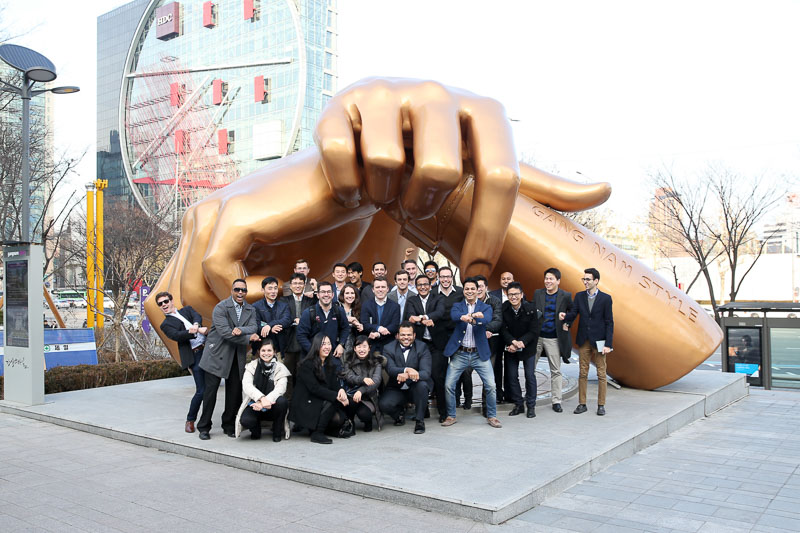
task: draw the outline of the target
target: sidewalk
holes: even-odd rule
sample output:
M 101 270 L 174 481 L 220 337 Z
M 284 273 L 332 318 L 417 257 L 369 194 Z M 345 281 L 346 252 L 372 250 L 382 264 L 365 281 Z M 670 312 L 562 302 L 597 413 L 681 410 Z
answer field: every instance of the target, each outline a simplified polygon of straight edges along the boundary
M 800 393 L 753 390 L 750 396 L 731 406 L 675 432 L 667 438 L 497 527 L 487 524 L 297 483 L 121 442 L 30 419 L 0 413 L 0 531 L 228 531 L 240 528 L 291 531 L 504 531 L 616 531 L 800 531 Z M 508 461 L 525 462 L 518 456 Z

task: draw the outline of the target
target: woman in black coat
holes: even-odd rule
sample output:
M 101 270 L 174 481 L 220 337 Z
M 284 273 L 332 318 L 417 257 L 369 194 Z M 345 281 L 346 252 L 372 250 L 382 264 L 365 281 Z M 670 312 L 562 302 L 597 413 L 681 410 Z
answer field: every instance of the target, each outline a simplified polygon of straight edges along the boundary
M 333 441 L 325 435 L 326 432 L 346 436 L 350 436 L 351 428 L 342 427 L 348 422 L 344 409 L 349 403 L 345 390 L 341 387 L 337 369 L 330 356 L 333 348 L 330 338 L 319 332 L 314 338 L 309 352 L 299 364 L 289 417 L 291 421 L 311 430 L 311 442 L 329 444 Z
M 381 430 L 383 418 L 379 410 L 378 397 L 378 391 L 381 384 L 382 370 L 386 362 L 386 357 L 370 350 L 369 340 L 366 335 L 359 335 L 354 342 L 354 353 L 352 357 L 345 361 L 342 375 L 349 402 L 345 409 L 349 420 L 355 428 L 355 418 L 358 417 L 364 424 L 364 432 L 371 432 L 373 427 L 372 418 L 374 414 L 378 422 L 378 430 Z

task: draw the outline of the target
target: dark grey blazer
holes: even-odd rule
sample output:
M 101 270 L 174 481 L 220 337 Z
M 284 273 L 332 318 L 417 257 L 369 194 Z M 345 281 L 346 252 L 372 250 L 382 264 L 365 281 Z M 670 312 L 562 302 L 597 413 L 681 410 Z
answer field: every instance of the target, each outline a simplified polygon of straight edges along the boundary
M 556 297 L 556 315 L 555 319 L 556 327 L 556 335 L 562 360 L 568 362 L 570 357 L 572 344 L 569 331 L 564 331 L 562 326 L 567 320 L 561 321 L 558 316 L 560 312 L 569 313 L 572 309 L 573 305 L 570 293 L 559 288 Z M 539 327 L 543 322 L 544 310 L 545 305 L 546 289 L 542 288 L 534 292 L 533 302 L 539 312 L 542 319 L 539 323 Z M 540 327 L 536 332 L 540 334 Z
M 255 308 L 250 304 L 244 301 L 241 316 L 238 321 L 234 304 L 232 297 L 228 297 L 215 306 L 212 316 L 212 326 L 207 335 L 204 353 L 200 363 L 200 368 L 220 378 L 227 378 L 235 356 L 238 360 L 239 374 L 239 380 L 243 377 L 247 351 L 249 347 L 249 337 L 258 330 L 258 322 Z M 236 326 L 242 331 L 241 335 L 235 336 L 231 332 Z

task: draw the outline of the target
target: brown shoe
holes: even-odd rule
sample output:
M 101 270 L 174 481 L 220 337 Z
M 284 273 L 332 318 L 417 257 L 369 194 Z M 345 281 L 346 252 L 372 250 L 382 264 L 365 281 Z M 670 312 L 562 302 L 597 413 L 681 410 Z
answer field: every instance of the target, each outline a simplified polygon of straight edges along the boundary
M 502 425 L 498 419 L 493 417 L 494 418 L 488 418 L 487 423 L 494 428 L 500 428 L 503 426 Z
M 451 426 L 457 422 L 457 419 L 454 417 L 450 417 L 448 416 L 441 424 L 441 426 L 446 427 Z
M 194 433 L 195 431 L 195 425 L 193 421 L 187 421 L 185 424 L 185 432 L 188 433 Z

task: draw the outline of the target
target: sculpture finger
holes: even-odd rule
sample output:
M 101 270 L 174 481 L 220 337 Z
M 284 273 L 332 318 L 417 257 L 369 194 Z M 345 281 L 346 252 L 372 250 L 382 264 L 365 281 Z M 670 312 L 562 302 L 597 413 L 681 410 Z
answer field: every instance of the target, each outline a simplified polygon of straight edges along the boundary
M 347 207 L 357 207 L 361 199 L 361 177 L 358 165 L 352 120 L 350 115 L 343 105 L 341 99 L 333 99 L 323 110 L 317 123 L 314 133 L 314 139 L 319 149 L 321 156 L 324 174 L 335 199 Z
M 431 81 L 419 88 L 422 95 L 416 95 L 409 109 L 410 120 L 413 137 L 414 168 L 401 199 L 401 207 L 404 215 L 416 219 L 425 219 L 434 215 L 442 206 L 446 198 L 458 185 L 462 178 L 461 131 L 458 108 L 448 95 L 445 88 Z
M 364 169 L 364 177 L 366 192 L 370 199 L 377 204 L 386 204 L 393 201 L 399 196 L 405 161 L 402 127 L 402 115 L 396 91 L 391 90 L 389 84 L 376 82 L 368 91 L 358 95 L 358 116 L 360 120 L 360 146 Z M 359 126 L 354 118 L 354 129 L 358 130 Z
M 461 255 L 462 272 L 468 276 L 482 274 L 489 277 L 502 250 L 505 237 L 512 215 L 519 186 L 519 167 L 515 152 L 510 125 L 502 105 L 492 99 L 482 99 L 461 108 L 465 110 L 466 129 L 472 164 L 475 168 L 475 184 L 470 219 Z
M 596 207 L 607 201 L 611 193 L 611 187 L 609 183 L 605 182 L 586 184 L 577 183 L 546 172 L 524 163 L 520 163 L 520 193 L 536 201 L 560 211 L 576 212 Z
M 182 247 L 185 240 L 188 244 L 178 266 L 179 278 L 179 288 L 184 305 L 190 305 L 203 316 L 210 318 L 214 307 L 219 301 L 206 281 L 202 266 L 202 260 L 206 253 L 217 217 L 220 211 L 221 201 L 217 193 L 196 204 L 185 213 L 182 224 L 183 236 L 181 240 Z

